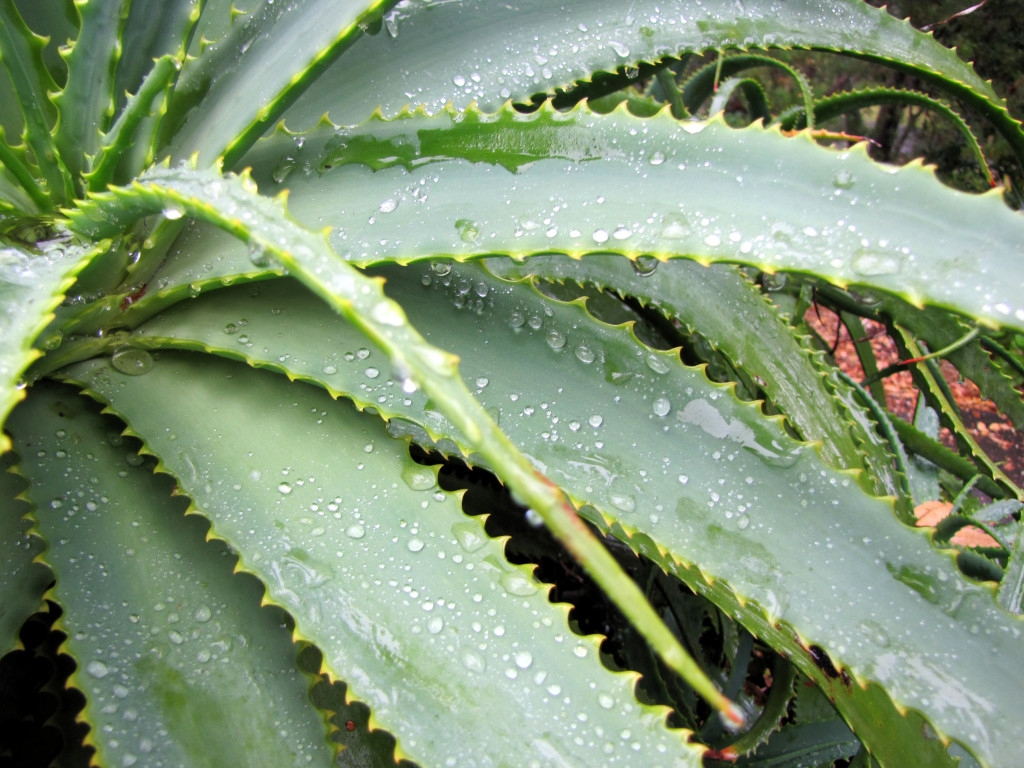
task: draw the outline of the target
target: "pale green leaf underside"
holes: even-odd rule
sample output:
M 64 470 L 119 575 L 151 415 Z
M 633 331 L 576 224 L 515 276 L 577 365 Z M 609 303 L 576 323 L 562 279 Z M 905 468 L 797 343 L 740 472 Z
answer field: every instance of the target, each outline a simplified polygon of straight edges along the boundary
M 231 574 L 235 560 L 221 543 L 205 543 L 206 523 L 199 517 L 185 517 L 186 501 L 171 496 L 171 479 L 154 474 L 93 405 L 68 388 L 39 383 L 28 400 L 13 413 L 8 426 L 23 458 L 19 468 L 30 480 L 39 533 L 50 543 L 44 558 L 57 576 L 54 594 L 64 610 L 61 627 L 69 634 L 65 647 L 79 662 L 72 684 L 86 694 L 85 720 L 93 727 L 88 740 L 96 747 L 101 765 L 144 764 L 158 757 L 166 764 L 200 766 L 250 766 L 255 763 L 284 766 L 326 765 L 332 759 L 325 723 L 308 701 L 309 680 L 295 668 L 296 649 L 278 611 L 260 608 L 261 589 L 256 582 Z
M 0 424 L 24 393 L 15 386 L 26 366 L 39 356 L 39 352 L 31 347 L 37 335 L 44 329 L 75 275 L 93 254 L 95 249 L 77 245 L 66 240 L 44 243 L 44 253 L 36 254 L 0 245 L 0 394 Z M 0 453 L 7 449 L 8 444 L 6 435 L 0 433 Z
M 289 210 L 299 222 L 318 229 L 331 224 L 334 250 L 361 264 L 445 254 L 459 259 L 492 253 L 519 255 L 554 251 L 577 255 L 602 251 L 748 263 L 764 269 L 812 272 L 841 285 L 866 285 L 900 295 L 912 303 L 941 305 L 991 323 L 1024 328 L 1024 219 L 1006 208 L 998 194 L 968 195 L 945 187 L 921 167 L 892 168 L 871 162 L 862 146 L 841 153 L 821 148 L 806 137 L 788 139 L 757 127 L 734 131 L 719 121 L 680 124 L 665 114 L 644 120 L 619 112 L 600 117 L 579 109 L 567 115 L 546 110 L 530 118 L 507 111 L 489 117 L 477 113 L 405 116 L 390 122 L 373 119 L 360 128 L 335 132 L 324 127 L 306 136 L 300 148 L 292 137 L 279 133 L 253 153 L 254 176 L 264 194 L 289 187 Z M 227 259 L 216 268 L 220 275 L 245 268 Z M 193 258 L 208 264 L 213 253 L 193 245 Z
M 292 129 L 309 129 L 326 111 L 335 123 L 356 124 L 380 106 L 385 115 L 394 116 L 404 105 L 421 106 L 435 113 L 450 101 L 457 109 L 476 101 L 485 109 L 494 110 L 506 99 L 522 99 L 591 78 L 592 73 L 702 50 L 782 46 L 845 50 L 884 60 L 899 60 L 923 73 L 944 72 L 984 98 L 996 100 L 993 91 L 955 53 L 883 11 L 858 1 L 822 3 L 811 0 L 744 0 L 740 7 L 734 0 L 707 0 L 699 4 L 683 0 L 641 0 L 627 4 L 603 0 L 495 2 L 432 2 L 428 0 L 403 3 L 388 15 L 381 31 L 358 42 L 349 54 L 332 66 L 284 116 Z
M 347 682 L 353 695 L 369 704 L 377 723 L 397 735 L 400 751 L 423 765 L 442 765 L 700 765 L 699 752 L 683 745 L 683 733 L 664 729 L 665 712 L 638 705 L 632 696 L 633 675 L 608 673 L 597 660 L 599 638 L 574 636 L 567 628 L 565 608 L 551 605 L 527 569 L 506 563 L 499 543 L 488 540 L 481 520 L 464 517 L 457 499 L 438 490 L 435 470 L 413 463 L 404 443 L 388 437 L 379 418 L 360 413 L 318 389 L 288 382 L 287 378 L 208 356 L 163 352 L 145 376 L 127 377 L 100 360 L 71 369 L 128 421 L 213 523 L 213 531 L 239 550 L 244 567 L 262 577 L 271 599 L 295 617 L 297 632 L 324 650 L 326 668 Z
M 457 352 L 464 380 L 522 450 L 578 501 L 597 508 L 602 519 L 645 534 L 672 559 L 699 565 L 700 573 L 674 567 L 679 576 L 706 590 L 700 571 L 759 608 L 743 614 L 761 632 L 780 619 L 800 636 L 825 648 L 856 680 L 883 683 L 898 704 L 923 711 L 940 732 L 964 742 L 993 765 L 1012 765 L 1013 704 L 1020 686 L 989 660 L 1017 658 L 1021 626 L 995 607 L 990 591 L 964 581 L 949 558 L 933 551 L 924 536 L 895 522 L 890 505 L 862 494 L 850 477 L 827 469 L 810 448 L 791 442 L 777 425 L 667 354 L 644 349 L 624 331 L 598 324 L 579 307 L 546 300 L 526 285 L 502 283 L 468 264 L 440 277 L 427 266 L 387 270 L 387 289 L 426 337 Z M 288 280 L 225 289 L 167 312 L 140 327 L 139 344 L 204 348 L 307 378 L 377 409 L 385 418 L 405 418 L 437 437 L 465 443 L 420 392 L 406 393 L 389 373 L 386 356 Z M 786 630 L 774 636 L 808 672 L 815 669 Z M 903 720 L 876 738 L 900 741 Z M 856 706 L 862 693 L 856 682 L 850 694 Z
M 28 534 L 30 523 L 22 517 L 30 510 L 30 506 L 16 496 L 24 489 L 25 482 L 7 470 L 15 464 L 15 455 L 9 451 L 0 458 L 0 563 L 0 657 L 16 646 L 19 632 L 26 619 L 42 606 L 44 592 L 52 577 L 45 566 L 32 562 L 43 550 L 41 539 Z

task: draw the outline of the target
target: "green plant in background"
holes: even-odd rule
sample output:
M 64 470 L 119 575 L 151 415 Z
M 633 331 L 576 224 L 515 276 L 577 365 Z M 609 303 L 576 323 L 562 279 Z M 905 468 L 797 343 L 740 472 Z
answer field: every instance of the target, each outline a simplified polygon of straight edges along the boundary
M 0 640 L 7 652 L 45 598 L 59 603 L 96 762 L 106 765 L 328 765 L 342 742 L 341 764 L 388 764 L 397 755 L 425 766 L 684 765 L 737 757 L 743 764 L 1015 765 L 1022 733 L 1020 490 L 973 440 L 936 364 L 943 357 L 1020 427 L 1023 224 L 999 190 L 971 196 L 940 184 L 928 168 L 881 166 L 849 138 L 878 105 L 907 104 L 956 130 L 982 178 L 992 179 L 973 126 L 981 121 L 1012 167 L 1024 154 L 1024 132 L 986 82 L 931 37 L 862 2 L 524 2 L 256 2 L 116 0 L 77 3 L 0 1 L 0 250 L 3 544 Z M 862 382 L 838 371 L 802 319 L 813 304 L 832 307 L 857 341 L 871 319 L 895 339 L 923 395 L 914 425 L 887 412 L 874 352 L 861 340 Z M 822 97 L 775 49 L 839 53 L 911 76 L 930 92 L 868 88 Z M 585 575 L 600 587 L 576 600 L 613 604 L 597 619 L 548 600 L 550 587 L 511 557 L 537 564 L 565 601 Z M 931 535 L 913 527 L 916 504 L 951 499 L 957 512 Z M 964 551 L 947 542 L 969 523 L 989 530 L 998 546 Z M 522 507 L 502 496 L 478 470 L 490 470 Z M 344 700 L 366 702 L 375 731 Z M 937 441 L 939 423 L 953 432 L 956 451 Z M 316 686 L 320 670 L 348 688 Z M 709 65 L 688 57 L 719 50 Z

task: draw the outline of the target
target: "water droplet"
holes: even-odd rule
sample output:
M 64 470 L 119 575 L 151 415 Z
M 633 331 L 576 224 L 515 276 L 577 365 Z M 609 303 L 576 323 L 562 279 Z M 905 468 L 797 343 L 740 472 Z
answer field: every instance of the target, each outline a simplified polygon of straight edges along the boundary
M 473 672 L 483 672 L 486 666 L 484 659 L 482 657 L 470 650 L 465 650 L 462 655 L 462 663 L 467 669 Z
M 283 183 L 296 166 L 296 162 L 294 158 L 286 155 L 279 164 L 273 169 L 272 176 L 275 182 L 279 184 Z
M 565 334 L 555 328 L 547 334 L 546 340 L 549 346 L 554 350 L 560 350 L 565 346 L 566 340 Z
M 431 268 L 434 274 L 440 277 L 447 276 L 451 271 L 451 262 L 436 262 L 431 265 Z
M 635 273 L 642 277 L 647 277 L 654 273 L 660 263 L 658 259 L 652 256 L 644 254 L 637 257 L 633 262 L 633 268 Z
M 609 498 L 611 502 L 615 507 L 624 512 L 632 512 L 635 508 L 635 500 L 633 496 L 628 494 L 615 492 L 614 491 L 610 493 Z
M 108 675 L 110 671 L 109 667 L 101 661 L 93 660 L 86 665 L 86 671 L 92 676 L 98 679 L 102 679 Z
M 194 611 L 194 620 L 199 623 L 204 623 L 208 621 L 212 618 L 212 611 L 207 605 L 201 605 Z
M 489 379 L 486 377 L 477 377 L 475 380 L 476 387 L 482 389 L 487 387 L 489 383 Z
M 249 248 L 248 253 L 250 262 L 255 266 L 260 268 L 268 266 L 270 259 L 266 249 L 260 244 L 256 242 L 251 242 Z
M 503 587 L 508 593 L 512 595 L 525 597 L 533 594 L 537 591 L 537 587 L 534 582 L 522 574 L 517 572 L 506 572 L 501 576 L 500 581 Z
M 292 488 L 290 484 L 286 482 L 282 482 L 277 486 L 277 490 L 283 495 L 287 495 L 292 492 Z
M 415 553 L 420 552 L 424 548 L 425 544 L 421 539 L 414 537 L 409 540 L 407 544 L 408 551 Z
M 588 653 L 588 649 L 583 645 L 576 645 L 573 650 L 574 655 L 580 658 L 586 657 Z
M 436 483 L 436 479 L 434 473 L 429 468 L 418 465 L 412 465 L 405 468 L 402 472 L 402 478 L 406 485 L 411 489 L 417 491 L 423 491 L 433 488 Z
M 430 634 L 437 634 L 444 628 L 444 621 L 442 617 L 438 616 L 434 616 L 427 622 L 427 629 Z
M 603 417 L 599 414 L 595 414 L 589 417 L 588 422 L 592 428 L 598 428 L 602 425 L 603 421 Z
M 740 514 L 736 521 L 737 528 L 740 530 L 744 530 L 748 528 L 750 524 L 750 518 L 745 514 Z
M 509 317 L 509 323 L 512 327 L 517 329 L 522 327 L 525 323 L 526 319 L 523 313 L 519 311 L 513 311 Z
M 172 221 L 180 219 L 184 216 L 184 209 L 176 206 L 171 206 L 164 209 L 162 213 L 165 218 Z
M 786 273 L 763 273 L 762 282 L 766 291 L 777 291 L 781 290 L 786 286 L 788 279 Z
M 626 45 L 618 41 L 609 41 L 609 45 L 618 56 L 624 58 L 630 56 L 630 50 Z
M 576 348 L 575 355 L 580 361 L 586 364 L 592 363 L 595 359 L 595 353 L 590 347 L 585 344 L 582 344 Z
M 666 158 L 665 154 L 659 151 L 655 151 L 650 155 L 648 160 L 650 164 L 655 166 L 660 165 L 664 163 Z
M 116 350 L 111 357 L 111 364 L 117 370 L 127 375 L 142 375 L 148 372 L 153 367 L 153 357 L 147 350 L 131 347 Z
M 855 185 L 855 177 L 848 171 L 842 170 L 836 174 L 833 180 L 833 186 L 838 189 L 849 190 Z
M 365 371 L 365 376 L 370 379 L 376 379 L 379 375 L 379 370 L 374 367 L 368 367 Z
M 468 219 L 458 219 L 455 223 L 455 228 L 459 231 L 460 239 L 466 242 L 475 242 L 479 236 L 479 229 L 476 223 Z
M 325 375 L 335 375 L 338 370 L 336 366 L 328 364 L 329 365 L 324 365 L 322 370 Z
M 478 524 L 471 522 L 454 523 L 451 530 L 458 544 L 465 552 L 470 553 L 477 551 L 486 544 L 486 537 Z
M 854 271 L 863 276 L 877 276 L 898 274 L 901 267 L 900 262 L 896 257 L 865 250 L 861 250 L 854 258 L 852 265 Z
M 651 354 L 646 359 L 646 363 L 649 368 L 656 373 L 661 374 L 667 373 L 670 369 L 668 362 L 665 358 L 656 354 Z
M 379 212 L 387 214 L 396 210 L 398 206 L 398 201 L 393 198 L 387 198 L 379 204 Z
M 660 417 L 667 416 L 671 409 L 671 402 L 666 398 L 662 397 L 655 400 L 652 406 L 654 414 Z
M 594 241 L 600 244 L 608 241 L 609 235 L 607 231 L 603 229 L 598 229 L 593 232 L 592 237 Z
M 181 633 L 175 630 L 170 630 L 168 633 L 168 638 L 173 644 L 177 645 L 181 645 L 185 639 Z
M 514 654 L 514 661 L 517 667 L 522 670 L 528 669 L 532 665 L 533 659 L 532 655 L 529 651 L 520 651 Z
M 365 534 L 365 528 L 360 524 L 356 523 L 348 527 L 345 532 L 348 537 L 354 539 L 361 539 Z

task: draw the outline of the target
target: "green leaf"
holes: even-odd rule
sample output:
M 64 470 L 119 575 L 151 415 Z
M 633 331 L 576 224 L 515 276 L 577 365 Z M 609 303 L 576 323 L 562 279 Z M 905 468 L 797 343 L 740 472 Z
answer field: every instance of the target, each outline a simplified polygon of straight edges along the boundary
M 901 61 L 908 70 L 925 77 L 938 73 L 964 84 L 959 90 L 982 105 L 993 104 L 1008 119 L 990 87 L 952 52 L 909 25 L 859 0 L 843 0 L 822 5 L 814 0 L 788 0 L 783 5 L 769 0 L 744 0 L 740 10 L 734 0 L 707 0 L 697 4 L 683 0 L 639 0 L 627 4 L 602 0 L 573 1 L 570 13 L 563 4 L 537 0 L 505 4 L 469 0 L 464 2 L 403 3 L 386 17 L 383 30 L 360 41 L 352 51 L 360 66 L 350 67 L 348 58 L 331 67 L 285 115 L 292 130 L 309 130 L 326 111 L 335 123 L 356 124 L 380 106 L 385 116 L 395 116 L 406 104 L 437 112 L 450 102 L 459 110 L 474 102 L 491 112 L 507 99 L 520 100 L 592 78 L 592 73 L 695 51 L 762 48 L 778 46 L 855 52 L 873 60 Z
M 296 651 L 279 611 L 260 607 L 261 585 L 232 573 L 233 557 L 223 544 L 203 542 L 207 524 L 196 516 L 185 518 L 186 502 L 171 495 L 171 479 L 159 475 L 74 390 L 42 383 L 33 388 L 33 397 L 12 414 L 9 427 L 23 459 L 20 468 L 31 482 L 28 494 L 36 503 L 37 530 L 51 544 L 44 557 L 58 578 L 54 593 L 65 611 L 58 626 L 69 635 L 65 647 L 79 662 L 71 683 L 86 694 L 84 718 L 92 727 L 89 739 L 101 764 L 122 765 L 154 760 L 199 766 L 249 766 L 255 762 L 286 766 L 326 765 L 331 759 L 325 723 L 307 700 L 311 681 L 296 670 Z
M 287 186 L 292 214 L 309 226 L 335 225 L 330 234 L 333 248 L 354 262 L 406 261 L 429 255 L 463 258 L 498 253 L 522 256 L 537 252 L 561 252 L 574 256 L 602 252 L 742 262 L 764 269 L 809 272 L 840 285 L 863 285 L 889 291 L 916 305 L 934 304 L 972 315 L 984 323 L 1024 328 L 1024 259 L 1020 259 L 1024 220 L 1004 205 L 998 192 L 972 196 L 944 187 L 919 165 L 898 169 L 871 162 L 863 145 L 841 152 L 824 149 L 805 136 L 789 139 L 760 127 L 732 130 L 719 121 L 680 124 L 665 114 L 642 120 L 620 112 L 600 117 L 579 109 L 567 115 L 546 110 L 529 117 L 507 110 L 495 115 L 445 113 L 433 118 L 410 113 L 389 122 L 375 117 L 357 129 L 334 131 L 325 126 L 301 138 L 278 133 L 251 155 L 254 177 L 265 193 Z M 219 275 L 241 267 L 226 260 Z M 284 162 L 292 172 L 281 177 Z
M 124 224 L 162 209 L 173 221 L 187 212 L 231 233 L 249 245 L 251 259 L 259 265 L 273 261 L 300 279 L 333 309 L 387 351 L 393 367 L 414 386 L 423 387 L 473 447 L 501 474 L 522 503 L 534 508 L 543 521 L 651 645 L 666 664 L 683 677 L 708 703 L 737 725 L 744 719 L 734 704 L 726 700 L 655 613 L 641 591 L 610 554 L 584 525 L 557 485 L 546 479 L 503 433 L 457 377 L 457 358 L 439 348 L 428 344 L 406 320 L 402 307 L 383 294 L 381 279 L 369 279 L 330 249 L 324 232 L 319 236 L 295 224 L 284 210 L 283 196 L 271 201 L 256 194 L 249 176 L 223 178 L 209 169 L 155 169 L 128 188 L 112 188 L 71 213 L 72 227 L 95 236 L 118 231 Z
M 15 455 L 9 452 L 0 456 L 0 544 L 4 551 L 0 559 L 0 594 L 4 595 L 0 603 L 0 657 L 16 647 L 20 630 L 25 621 L 43 605 L 43 595 L 52 578 L 50 570 L 35 561 L 43 549 L 42 540 L 29 532 L 29 523 L 25 518 L 31 507 L 18 495 L 23 491 L 25 483 L 9 471 L 15 464 Z
M 0 5 L 0 57 L 10 79 L 24 118 L 24 140 L 34 153 L 35 161 L 47 183 L 51 197 L 57 203 L 74 197 L 72 180 L 58 153 L 50 132 L 57 114 L 48 96 L 58 88 L 43 63 L 41 52 L 45 44 L 45 39 L 38 37 L 26 26 L 13 0 L 1 0 Z
M 178 122 L 170 149 L 175 158 L 184 159 L 198 152 L 200 164 L 207 165 L 222 157 L 228 169 L 277 118 L 280 114 L 315 78 L 361 34 L 360 27 L 374 20 L 394 0 L 307 0 L 299 4 L 265 3 L 247 17 L 244 24 L 233 25 L 226 38 L 207 48 L 199 58 L 185 67 L 170 106 L 170 118 Z
M 71 371 L 124 415 L 213 525 L 214 532 L 240 551 L 243 566 L 261 577 L 271 599 L 294 615 L 297 633 L 324 651 L 326 670 L 347 682 L 352 694 L 370 705 L 375 722 L 396 734 L 399 752 L 424 765 L 588 765 L 700 765 L 700 748 L 685 746 L 685 732 L 664 729 L 665 710 L 638 705 L 632 695 L 635 675 L 608 672 L 598 661 L 600 638 L 572 636 L 566 625 L 566 607 L 553 605 L 525 568 L 506 563 L 500 543 L 487 539 L 482 520 L 463 516 L 456 497 L 438 491 L 435 470 L 412 462 L 405 443 L 389 439 L 379 418 L 361 413 L 321 391 L 217 358 L 164 352 L 143 376 L 126 376 L 104 360 L 81 364 Z
M 11 409 L 24 395 L 23 387 L 17 385 L 22 373 L 30 363 L 42 354 L 32 346 L 39 333 L 46 327 L 76 275 L 103 248 L 78 244 L 65 235 L 46 241 L 40 233 L 42 252 L 38 253 L 0 243 L 0 423 L 4 420 Z M 6 451 L 9 445 L 6 435 L 0 432 L 0 452 Z
M 183 61 L 197 24 L 203 2 L 199 0 L 131 0 L 130 7 L 121 40 L 123 49 L 115 77 L 114 95 L 119 113 L 124 107 L 128 94 L 136 93 L 149 75 L 154 60 L 169 56 L 179 61 Z
M 1021 683 L 986 661 L 1019 656 L 1021 625 L 997 608 L 989 588 L 964 580 L 949 555 L 933 551 L 925 534 L 896 522 L 889 504 L 863 494 L 849 475 L 828 469 L 808 446 L 792 442 L 774 419 L 764 419 L 755 406 L 736 402 L 726 387 L 711 385 L 699 370 L 684 368 L 672 353 L 648 350 L 622 329 L 599 325 L 577 304 L 558 304 L 524 285 L 499 282 L 477 267 L 443 267 L 439 274 L 428 267 L 387 269 L 387 287 L 427 338 L 445 344 L 460 356 L 464 380 L 522 450 L 578 502 L 597 510 L 590 518 L 658 562 L 736 617 L 755 634 L 791 655 L 802 671 L 826 687 L 869 748 L 901 765 L 925 752 L 939 766 L 945 752 L 938 742 L 921 740 L 921 711 L 938 733 L 964 743 L 988 765 L 1013 765 L 1014 706 Z M 387 376 L 387 356 L 287 280 L 224 289 L 170 310 L 140 327 L 133 343 L 150 347 L 176 346 L 202 348 L 281 370 L 372 406 L 398 430 L 410 423 L 449 446 L 464 442 L 421 392 L 405 392 L 394 376 Z M 815 643 L 835 664 L 831 678 L 808 650 Z M 835 670 L 849 674 L 849 687 Z
M 621 257 L 594 254 L 577 261 L 543 255 L 534 256 L 521 264 L 505 259 L 488 259 L 487 266 L 496 275 L 507 278 L 537 276 L 543 279 L 588 282 L 635 297 L 680 320 L 690 332 L 697 332 L 729 357 L 733 363 L 758 380 L 771 402 L 784 412 L 806 441 L 821 441 L 823 458 L 838 468 L 862 468 L 862 450 L 868 451 L 872 468 L 879 468 L 877 493 L 895 495 L 898 486 L 886 464 L 892 464 L 888 451 L 881 450 L 873 425 L 864 424 L 858 408 L 844 409 L 825 384 L 825 377 L 795 337 L 792 330 L 757 289 L 737 271 L 721 264 L 708 269 L 691 262 L 671 262 L 663 265 L 648 257 L 632 264 Z M 857 429 L 857 442 L 850 429 Z
M 52 99 L 59 113 L 54 139 L 58 151 L 81 193 L 81 176 L 87 169 L 88 160 L 98 149 L 101 136 L 110 126 L 114 110 L 114 75 L 121 52 L 121 34 L 129 8 L 128 0 L 86 0 L 75 5 L 80 17 L 80 31 L 70 50 L 64 54 L 68 69 L 67 83 Z

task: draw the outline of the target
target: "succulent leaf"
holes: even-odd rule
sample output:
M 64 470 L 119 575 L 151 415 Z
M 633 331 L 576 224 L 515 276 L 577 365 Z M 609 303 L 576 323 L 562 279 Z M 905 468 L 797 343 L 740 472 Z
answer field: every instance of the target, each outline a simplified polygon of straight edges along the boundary
M 405 444 L 388 437 L 379 418 L 366 415 L 316 389 L 228 361 L 170 352 L 161 354 L 144 376 L 126 376 L 105 361 L 86 362 L 71 371 L 126 418 L 213 524 L 213 531 L 241 553 L 241 566 L 267 584 L 268 599 L 286 608 L 296 621 L 296 633 L 323 649 L 325 670 L 347 681 L 352 694 L 370 704 L 375 722 L 399 735 L 398 751 L 422 764 L 496 765 L 511 758 L 516 763 L 631 765 L 700 765 L 700 749 L 685 747 L 685 734 L 664 729 L 665 712 L 637 704 L 632 697 L 633 675 L 608 673 L 598 661 L 598 638 L 573 636 L 567 628 L 565 608 L 548 603 L 546 590 L 524 569 L 505 562 L 500 543 L 488 540 L 481 521 L 463 516 L 457 498 L 437 489 L 436 470 L 413 463 Z M 491 736 L 483 743 L 473 737 L 484 718 Z M 185 408 L 197 415 L 187 423 L 179 418 Z M 240 450 L 249 455 L 244 467 L 234 460 Z M 154 389 L 162 405 L 153 407 Z
M 554 303 L 522 283 L 508 285 L 469 265 L 439 275 L 428 268 L 392 268 L 386 272 L 388 290 L 428 339 L 441 339 L 460 355 L 464 379 L 506 432 L 578 502 L 598 511 L 591 518 L 716 601 L 757 635 L 787 649 L 803 672 L 831 684 L 846 717 L 868 724 L 881 712 L 910 708 L 926 713 L 933 728 L 983 754 L 996 740 L 971 714 L 985 697 L 1003 696 L 1006 706 L 1016 695 L 995 666 L 987 683 L 963 696 L 976 703 L 958 712 L 948 702 L 949 669 L 966 657 L 984 659 L 991 651 L 952 649 L 997 643 L 1001 659 L 1016 652 L 1021 626 L 996 607 L 990 589 L 965 581 L 949 556 L 934 552 L 923 535 L 896 521 L 888 504 L 863 494 L 849 475 L 827 469 L 808 446 L 793 443 L 778 426 L 666 353 L 645 348 L 624 331 L 596 323 L 579 305 Z M 379 365 L 387 357 L 319 305 L 294 298 L 295 283 L 277 281 L 222 290 L 163 314 L 140 327 L 135 344 L 200 348 L 272 368 L 349 396 L 399 425 L 409 423 L 447 445 L 469 448 L 419 392 L 408 392 Z M 877 754 L 899 755 L 903 749 L 922 749 L 919 719 L 897 717 L 886 727 L 900 727 L 902 737 L 857 731 Z M 820 672 L 807 648 L 815 644 L 855 681 L 848 687 Z M 917 659 L 919 620 L 935 640 L 927 660 Z M 887 594 L 886 610 L 906 618 L 899 626 L 886 621 L 872 595 Z M 301 330 L 289 342 L 276 336 L 284 321 Z M 520 386 L 529 364 L 529 392 Z M 914 656 L 912 667 L 895 661 Z M 975 680 L 981 669 L 961 678 Z
M 68 635 L 66 646 L 80 662 L 72 683 L 87 694 L 85 718 L 92 726 L 89 740 L 101 762 L 120 765 L 155 759 L 193 765 L 244 765 L 250 762 L 243 751 L 223 750 L 223 734 L 230 733 L 274 765 L 308 765 L 308 760 L 329 762 L 326 727 L 306 700 L 311 681 L 283 660 L 297 654 L 279 612 L 260 607 L 261 585 L 232 574 L 232 557 L 224 545 L 203 542 L 207 526 L 197 517 L 185 517 L 187 502 L 171 495 L 173 481 L 157 474 L 89 404 L 70 389 L 43 383 L 7 422 L 23 459 L 18 467 L 31 482 L 26 495 L 35 502 L 36 531 L 50 544 L 43 558 L 58 579 L 53 593 L 65 609 L 60 625 Z M 141 735 L 135 722 L 147 723 Z
M 48 569 L 34 561 L 44 548 L 41 539 L 29 533 L 29 523 L 25 518 L 32 507 L 19 497 L 26 483 L 11 472 L 16 457 L 10 452 L 0 455 L 0 506 L 4 510 L 0 516 L 0 546 L 5 547 L 0 562 L 0 592 L 5 596 L 0 603 L 0 656 L 16 647 L 19 630 L 31 614 L 41 607 L 44 593 L 52 577 Z
M 386 17 L 382 31 L 359 41 L 352 54 L 362 63 L 356 72 L 342 63 L 328 70 L 285 115 L 292 131 L 313 128 L 325 111 L 335 123 L 356 124 L 378 107 L 390 118 L 409 105 L 437 112 L 450 103 L 459 111 L 474 102 L 492 112 L 508 99 L 525 101 L 533 94 L 568 88 L 598 72 L 681 55 L 693 51 L 787 47 L 844 51 L 887 62 L 895 61 L 924 77 L 937 72 L 962 84 L 957 90 L 1006 114 L 990 87 L 951 51 L 883 11 L 861 2 L 818 3 L 811 0 L 790 0 L 783 4 L 762 0 L 744 0 L 741 12 L 731 0 L 707 0 L 698 4 L 677 0 L 642 0 L 626 5 L 600 0 L 571 3 L 571 12 L 565 5 L 536 0 L 504 6 L 478 0 L 465 2 L 410 2 L 401 4 Z M 423 40 L 433 40 L 436 46 L 428 52 L 419 43 Z

